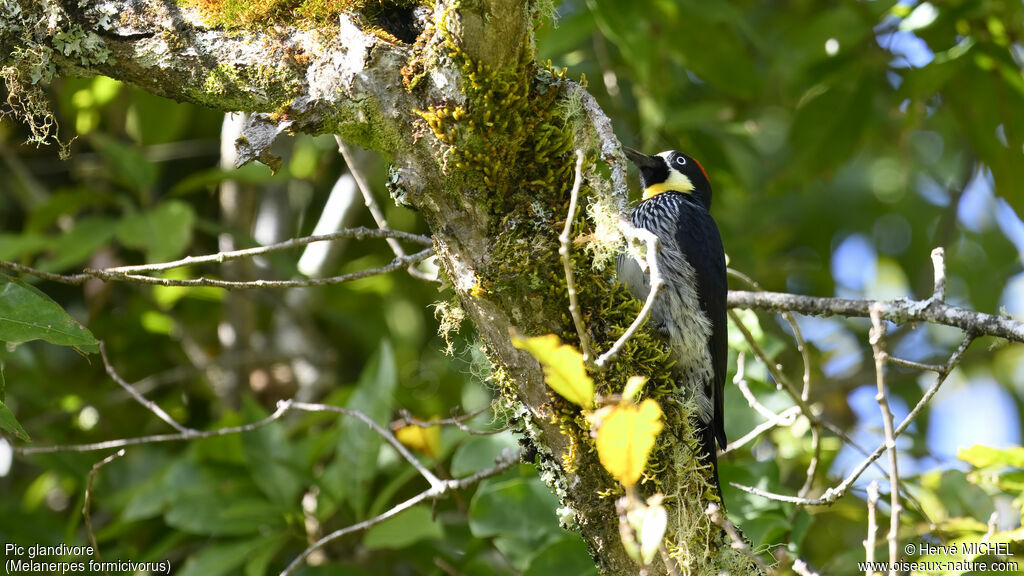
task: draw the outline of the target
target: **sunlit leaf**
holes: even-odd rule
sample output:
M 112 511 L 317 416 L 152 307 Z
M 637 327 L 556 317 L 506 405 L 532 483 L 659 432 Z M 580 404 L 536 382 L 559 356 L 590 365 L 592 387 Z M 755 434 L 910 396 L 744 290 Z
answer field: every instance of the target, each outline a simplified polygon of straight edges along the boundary
M 565 399 L 583 408 L 590 408 L 594 401 L 594 382 L 586 373 L 582 356 L 574 347 L 563 344 L 555 334 L 548 335 L 526 338 L 513 336 L 512 342 L 515 347 L 527 351 L 542 364 L 546 383 Z
M 1024 469 L 1024 447 L 1016 446 L 1005 448 L 995 448 L 977 444 L 967 448 L 959 448 L 957 455 L 958 459 L 965 461 L 978 468 L 1001 467 L 1012 467 Z
M 634 401 L 638 396 L 642 390 L 648 379 L 646 377 L 638 376 L 634 376 L 629 378 L 623 391 L 622 395 L 625 400 Z
M 599 459 L 606 470 L 624 485 L 633 485 L 639 480 L 654 444 L 656 438 L 663 426 L 661 409 L 654 400 L 648 399 L 638 405 L 624 404 L 613 407 L 608 411 L 597 433 L 596 443 Z

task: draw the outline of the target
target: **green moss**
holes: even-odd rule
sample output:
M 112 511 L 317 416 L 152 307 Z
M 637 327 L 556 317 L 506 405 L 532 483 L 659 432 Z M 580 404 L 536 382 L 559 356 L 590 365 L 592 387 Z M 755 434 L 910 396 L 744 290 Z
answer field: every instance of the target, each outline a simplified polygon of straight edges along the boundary
M 280 101 L 288 101 L 297 94 L 300 88 L 300 80 L 297 75 L 299 71 L 286 66 L 276 67 L 264 65 L 246 66 L 237 66 L 222 63 L 208 73 L 201 86 L 187 91 L 188 95 L 198 102 L 222 109 L 246 109 L 252 105 L 251 91 L 255 88 L 265 95 L 265 100 L 269 102 Z M 287 115 L 287 109 L 277 110 L 278 114 Z
M 193 7 L 199 10 L 208 26 L 228 28 L 265 29 L 287 23 L 306 29 L 316 29 L 336 26 L 338 14 L 353 14 L 365 25 L 364 30 L 392 43 L 398 43 L 402 41 L 390 31 L 413 8 L 420 5 L 432 5 L 431 1 L 405 0 L 177 0 L 183 5 Z

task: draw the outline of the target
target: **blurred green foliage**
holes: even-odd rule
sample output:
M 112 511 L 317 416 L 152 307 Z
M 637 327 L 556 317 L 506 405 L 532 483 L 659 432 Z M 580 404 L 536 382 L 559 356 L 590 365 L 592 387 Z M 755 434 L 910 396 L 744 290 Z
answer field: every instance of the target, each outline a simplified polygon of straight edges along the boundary
M 936 4 L 875 1 L 826 1 L 569 0 L 538 30 L 540 57 L 586 78 L 625 143 L 647 151 L 681 148 L 701 160 L 715 187 L 714 209 L 732 265 L 773 290 L 856 297 L 926 296 L 931 293 L 930 249 L 945 246 L 952 302 L 983 311 L 1020 311 L 1024 292 L 1007 289 L 1022 272 L 1024 196 L 1024 6 L 1016 0 L 955 0 Z M 273 411 L 276 401 L 300 393 L 322 402 L 358 408 L 385 426 L 404 408 L 423 420 L 488 404 L 487 370 L 467 325 L 456 339 L 455 357 L 445 357 L 432 306 L 452 296 L 398 272 L 326 288 L 287 292 L 145 287 L 114 283 L 77 286 L 2 277 L 0 289 L 20 299 L 0 301 L 0 334 L 9 344 L 0 353 L 0 432 L 18 445 L 78 444 L 171 431 L 109 380 L 98 357 L 82 355 L 101 338 L 119 372 L 185 426 L 204 430 L 256 421 Z M 21 147 L 22 128 L 0 123 L 0 258 L 60 273 L 218 252 L 227 238 L 236 246 L 255 246 L 256 221 L 264 217 L 281 239 L 310 233 L 342 168 L 332 138 L 295 137 L 277 176 L 257 165 L 230 172 L 218 167 L 221 114 L 152 96 L 106 78 L 60 80 L 50 88 L 60 123 L 78 134 L 70 161 L 58 161 L 56 150 Z M 426 488 L 420 477 L 364 425 L 331 414 L 294 414 L 254 432 L 203 440 L 133 447 L 98 474 L 91 509 L 104 559 L 164 560 L 188 575 L 274 574 L 307 545 L 308 533 L 323 534 L 378 514 Z M 304 574 L 594 574 L 580 539 L 558 528 L 554 499 L 529 467 L 523 466 L 433 506 L 420 506 L 327 547 L 319 565 Z M 935 420 L 927 409 L 899 444 L 907 488 L 901 541 L 949 543 L 981 539 L 993 511 L 999 512 L 996 536 L 1019 553 L 1022 471 L 1018 452 L 970 448 L 959 462 L 940 456 L 933 433 L 972 426 L 1019 444 L 1024 372 L 1022 348 L 984 339 L 974 345 L 947 387 L 969 390 L 993 382 L 1004 412 Z M 803 483 L 811 453 L 806 421 L 798 420 L 723 458 L 721 472 L 730 513 L 757 549 L 782 548 L 825 574 L 853 574 L 864 553 L 866 510 L 862 485 L 830 508 L 803 509 L 738 492 L 729 481 L 794 495 Z M 86 542 L 81 511 L 86 478 L 107 451 L 0 458 L 0 540 L 24 545 Z M 861 412 L 855 394 L 874 381 L 864 321 L 806 320 L 801 325 L 810 341 L 812 404 L 870 451 L 879 443 L 877 415 Z M 513 435 L 473 436 L 446 426 L 437 455 L 420 457 L 440 474 L 461 477 L 488 467 L 502 450 L 517 447 Z M 921 326 L 891 330 L 893 352 L 923 362 L 943 362 L 960 337 L 954 330 Z M 296 278 L 298 252 L 270 254 L 247 267 L 191 266 L 168 277 Z M 787 330 L 770 315 L 744 316 L 766 350 L 798 381 L 801 362 Z M 836 482 L 861 456 L 830 434 L 823 440 L 814 495 Z M 329 273 L 343 273 L 385 264 L 394 257 L 383 241 L 346 242 Z M 745 353 L 747 382 L 761 403 L 777 412 L 791 405 L 737 337 L 732 348 Z M 894 368 L 888 377 L 897 409 L 916 403 L 932 377 Z M 731 385 L 726 406 L 728 436 L 736 440 L 763 420 Z M 63 338 L 9 330 L 17 315 L 89 329 Z M 428 233 L 415 213 L 383 203 L 393 228 Z M 222 183 L 238 184 L 247 212 L 225 219 Z M 383 198 L 385 162 L 370 163 L 370 178 Z M 501 424 L 484 414 L 470 423 L 479 429 Z M 352 225 L 373 225 L 362 211 Z M 883 528 L 876 557 L 885 557 Z

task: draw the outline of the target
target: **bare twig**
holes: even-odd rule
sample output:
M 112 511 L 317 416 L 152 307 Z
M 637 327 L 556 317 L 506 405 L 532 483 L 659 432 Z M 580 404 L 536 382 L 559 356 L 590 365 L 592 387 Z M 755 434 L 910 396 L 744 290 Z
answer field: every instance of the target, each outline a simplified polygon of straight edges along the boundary
M 340 136 L 335 136 L 339 151 L 345 162 L 348 170 L 355 180 L 362 195 L 367 208 L 379 229 L 386 230 L 390 228 L 373 194 L 368 182 L 360 170 L 349 147 Z M 405 255 L 403 248 L 396 240 L 390 238 L 386 240 L 397 258 Z
M 16 453 L 23 455 L 30 455 L 63 452 L 87 452 L 132 446 L 137 445 L 201 439 L 237 434 L 259 429 L 277 420 L 291 408 L 291 401 L 283 401 L 278 403 L 277 408 L 273 413 L 265 418 L 249 424 L 206 431 L 187 430 L 176 434 L 163 434 L 113 440 L 86 444 L 70 445 L 37 446 L 23 447 L 15 446 L 11 449 Z
M 865 561 L 868 566 L 865 570 L 865 576 L 873 576 L 878 573 L 869 567 L 875 562 L 875 551 L 877 532 L 878 528 L 876 515 L 879 496 L 879 485 L 877 481 L 872 481 L 867 488 L 867 511 L 868 515 L 867 522 L 867 536 L 864 541 L 865 553 Z
M 406 461 L 410 463 L 430 485 L 432 489 L 437 489 L 444 483 L 422 465 L 417 458 L 403 445 L 395 437 L 392 433 L 361 412 L 338 406 L 330 405 L 299 402 L 290 402 L 290 409 L 311 412 L 331 412 L 357 418 L 366 424 L 393 447 Z
M 744 397 L 748 401 L 748 405 L 768 420 L 773 420 L 776 416 L 774 412 L 763 405 L 753 394 L 746 379 L 746 360 L 744 351 L 737 352 L 737 367 L 733 382 L 740 390 Z
M 801 330 L 795 318 L 791 312 L 783 310 L 779 313 L 787 322 L 790 326 L 793 333 L 794 340 L 801 357 L 803 369 L 802 376 L 803 386 L 801 392 L 801 398 L 806 401 L 809 397 L 810 381 L 810 364 L 809 351 Z M 758 291 L 764 291 L 759 283 L 747 275 L 734 269 L 730 268 L 727 271 L 729 275 L 738 278 Z
M 796 421 L 796 417 L 801 413 L 799 406 L 792 406 L 777 414 L 772 414 L 770 419 L 758 425 L 742 437 L 729 443 L 723 450 L 719 451 L 719 455 L 723 455 L 733 451 L 745 445 L 765 432 L 778 427 L 790 426 Z
M 872 327 L 870 334 L 870 343 L 872 347 L 875 365 L 877 390 L 875 398 L 882 416 L 885 438 L 885 444 L 889 457 L 890 503 L 890 529 L 887 537 L 889 550 L 890 576 L 896 576 L 898 572 L 896 566 L 899 557 L 898 542 L 899 521 L 901 510 L 899 495 L 900 482 L 898 468 L 898 459 L 894 431 L 894 419 L 887 398 L 885 382 L 885 367 L 888 354 L 885 349 L 886 324 L 881 318 L 880 306 L 871 306 L 870 313 Z
M 934 284 L 932 300 L 938 302 L 944 302 L 946 293 L 946 281 L 944 257 L 944 249 L 941 247 L 936 247 L 931 251 L 931 256 L 934 272 Z
M 465 432 L 471 435 L 493 435 L 509 429 L 509 424 L 499 428 L 488 430 L 478 430 L 465 425 L 465 422 L 491 409 L 490 404 L 488 406 L 460 416 L 453 416 L 449 418 L 431 420 L 427 421 L 421 420 L 411 415 L 408 410 L 404 409 L 399 411 L 400 418 L 391 424 L 392 429 L 403 426 L 414 426 L 423 428 L 427 428 L 436 426 L 453 425 Z M 453 407 L 452 411 L 453 415 L 457 411 Z
M 820 498 L 814 499 L 801 498 L 778 494 L 747 486 L 734 483 L 730 485 L 746 492 L 774 500 L 812 506 L 830 505 L 842 497 L 867 468 L 872 465 L 887 450 L 884 442 L 870 454 L 839 484 L 828 489 Z M 967 333 L 960 345 L 950 357 L 942 371 L 938 374 L 937 378 L 910 412 L 893 431 L 893 437 L 898 438 L 910 425 L 917 417 L 920 412 L 936 393 L 952 371 L 959 363 L 967 349 L 976 336 L 972 333 Z
M 147 285 L 195 287 L 200 286 L 207 286 L 227 289 L 292 288 L 333 285 L 352 281 L 376 275 L 392 272 L 428 258 L 434 253 L 433 248 L 428 248 L 414 254 L 396 258 L 389 264 L 379 267 L 332 277 L 297 280 L 274 280 L 230 281 L 206 278 L 186 279 L 170 279 L 111 271 L 107 269 L 95 270 L 86 270 L 81 273 L 72 275 L 62 275 L 49 273 L 11 262 L 0 261 L 0 269 L 7 269 L 60 283 L 76 285 L 94 279 L 110 282 L 122 282 Z
M 943 370 L 943 366 L 939 365 L 921 363 L 896 357 L 890 355 L 886 358 L 889 363 L 904 367 L 917 369 L 925 371 L 941 372 Z
M 403 511 L 425 501 L 443 496 L 451 492 L 463 489 L 484 479 L 501 473 L 515 466 L 519 460 L 518 454 L 506 454 L 497 461 L 496 465 L 463 478 L 443 481 L 437 486 L 426 490 L 396 505 L 390 509 L 370 519 L 337 530 L 325 536 L 308 547 L 301 553 L 281 572 L 280 576 L 288 576 L 298 569 L 311 554 L 325 545 L 348 534 L 364 530 L 398 514 Z
M 798 492 L 798 496 L 805 497 L 809 494 L 814 482 L 816 471 L 820 461 L 821 455 L 821 427 L 818 420 L 812 418 L 810 427 L 811 433 L 811 459 L 806 472 L 805 481 Z
M 599 357 L 594 363 L 598 369 L 603 369 L 618 356 L 622 348 L 636 333 L 644 324 L 650 316 L 656 298 L 665 285 L 658 262 L 658 253 L 660 249 L 660 241 L 656 235 L 644 229 L 634 227 L 623 218 L 620 222 L 620 229 L 629 243 L 642 241 L 646 246 L 646 253 L 640 265 L 642 271 L 648 270 L 650 278 L 650 290 L 644 305 L 633 322 L 621 337 L 614 343 L 610 349 Z
M 793 562 L 792 567 L 793 571 L 800 576 L 819 576 L 819 574 L 809 568 L 804 560 L 798 558 Z
M 179 432 L 187 433 L 191 430 L 181 425 L 168 414 L 157 404 L 147 399 L 117 373 L 110 361 L 107 354 L 104 341 L 99 341 L 99 348 L 103 364 L 108 375 L 130 395 L 136 401 Z
M 428 236 L 395 230 L 374 229 L 362 227 L 339 230 L 325 234 L 294 238 L 277 243 L 201 256 L 190 256 L 179 260 L 163 263 L 127 266 L 105 269 L 112 273 L 134 274 L 158 272 L 191 265 L 210 263 L 218 263 L 257 256 L 304 246 L 314 243 L 342 239 L 353 239 L 357 240 L 383 238 L 389 241 L 404 240 L 431 247 L 433 242 Z
M 714 502 L 708 504 L 705 513 L 710 519 L 715 524 L 724 530 L 732 542 L 731 547 L 749 557 L 757 566 L 762 574 L 767 574 L 771 572 L 770 568 L 764 560 L 754 552 L 743 538 L 734 524 L 721 512 L 721 508 Z
M 577 333 L 584 362 L 590 365 L 593 355 L 590 340 L 579 305 L 570 255 L 571 235 L 572 224 L 575 220 L 578 198 L 582 180 L 582 166 L 584 158 L 583 150 L 576 150 L 575 179 L 571 190 L 569 210 L 563 230 L 559 237 L 559 253 L 561 257 L 564 269 L 569 300 L 569 309 Z
M 390 230 L 388 223 L 375 198 L 369 183 L 361 172 L 349 146 L 339 136 L 335 136 L 339 151 L 344 159 L 348 169 L 363 197 L 366 207 L 380 230 Z M 414 262 L 407 267 L 408 274 L 420 279 L 437 282 L 437 279 L 416 269 Z M 406 257 L 405 251 L 395 238 L 390 238 L 386 240 L 397 258 Z
M 728 306 L 732 308 L 747 308 L 759 310 L 788 311 L 817 316 L 869 317 L 871 305 L 877 304 L 881 306 L 880 312 L 883 319 L 899 324 L 911 322 L 926 322 L 956 327 L 967 332 L 1001 337 L 1016 342 L 1024 342 L 1024 322 L 1001 316 L 988 314 L 929 300 L 923 301 L 900 299 L 891 301 L 855 300 L 850 299 L 817 297 L 771 292 L 729 291 Z
M 91 518 L 91 505 L 94 481 L 100 469 L 115 460 L 125 455 L 125 450 L 121 449 L 116 452 L 108 456 L 95 464 L 91 469 L 87 477 L 82 512 L 88 539 L 93 551 L 93 554 L 97 561 L 102 563 L 102 558 L 100 554 Z

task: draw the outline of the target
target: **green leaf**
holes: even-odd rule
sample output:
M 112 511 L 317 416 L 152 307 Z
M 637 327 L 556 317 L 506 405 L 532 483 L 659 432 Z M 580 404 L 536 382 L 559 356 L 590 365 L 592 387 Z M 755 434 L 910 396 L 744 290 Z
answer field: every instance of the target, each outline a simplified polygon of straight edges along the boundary
M 452 458 L 450 469 L 451 474 L 457 478 L 467 476 L 484 469 L 494 466 L 496 458 L 506 449 L 515 450 L 518 446 L 518 441 L 513 433 L 509 431 L 505 431 L 498 434 L 479 436 L 473 436 L 460 445 L 455 451 Z
M 363 544 L 370 549 L 400 549 L 425 539 L 440 539 L 444 538 L 444 531 L 440 523 L 434 520 L 431 506 L 421 505 L 409 509 L 370 528 L 364 537 Z
M 6 260 L 10 261 L 17 260 L 25 256 L 30 256 L 46 249 L 52 240 L 44 236 L 29 233 L 23 234 L 16 234 L 0 233 L 0 260 Z
M 598 572 L 584 542 L 577 536 L 571 534 L 554 542 L 541 550 L 532 558 L 522 576 L 547 576 L 551 575 L 566 576 L 597 576 Z
M 870 88 L 874 84 L 871 77 L 862 74 L 859 79 L 850 73 L 838 80 L 822 83 L 809 89 L 800 101 L 792 126 L 791 139 L 795 151 L 794 168 L 808 175 L 833 168 L 847 159 L 853 153 L 860 142 L 860 135 L 869 123 L 875 94 Z
M 70 316 L 55 302 L 37 288 L 18 280 L 0 274 L 0 341 L 18 343 L 41 339 L 53 344 L 75 347 L 87 352 L 94 352 L 98 350 L 98 342 L 89 331 Z
M 0 433 L 10 434 L 16 438 L 26 442 L 30 441 L 30 437 L 14 416 L 8 407 L 0 400 Z
M 257 534 L 280 530 L 285 527 L 284 516 L 285 510 L 261 498 L 256 497 L 207 493 L 190 495 L 186 498 L 178 498 L 164 516 L 168 525 L 183 531 L 201 535 L 212 535 L 216 536 Z
M 383 439 L 363 422 L 354 417 L 344 416 L 340 427 L 339 442 L 335 459 L 325 472 L 322 486 L 340 499 L 347 497 L 357 516 L 363 517 L 369 503 L 370 482 L 376 474 L 378 458 Z M 364 369 L 356 388 L 347 402 L 346 408 L 359 411 L 386 428 L 391 414 L 394 401 L 393 395 L 397 384 L 397 369 L 392 344 L 387 340 L 383 340 L 378 350 Z
M 509 558 L 513 565 L 519 568 L 524 568 L 539 548 L 560 538 L 565 533 L 558 526 L 555 510 L 558 505 L 557 499 L 537 477 L 511 479 L 500 482 L 485 482 L 475 493 L 470 505 L 469 524 L 472 534 L 479 538 L 495 538 L 495 543 Z
M 246 462 L 252 473 L 254 483 L 272 500 L 282 505 L 297 504 L 303 489 L 303 479 L 296 471 L 301 466 L 293 460 L 294 451 L 289 443 L 283 426 L 278 421 L 242 435 L 243 450 Z M 251 421 L 266 417 L 266 414 L 249 400 L 245 407 L 246 419 Z
M 120 221 L 117 226 L 117 237 L 124 246 L 142 250 L 147 254 L 148 262 L 161 262 L 171 260 L 181 255 L 188 247 L 192 240 L 192 231 L 195 220 L 195 214 L 191 206 L 181 201 L 173 200 L 163 203 L 153 210 L 132 215 Z
M 115 236 L 115 221 L 109 218 L 97 217 L 85 217 L 75 221 L 73 229 L 52 241 L 50 248 L 53 256 L 40 263 L 38 267 L 44 271 L 57 272 L 85 262 L 96 253 L 98 249 Z
M 959 448 L 957 455 L 958 459 L 965 461 L 978 468 L 985 468 L 996 467 L 1000 468 L 1009 467 L 1024 469 L 1024 447 L 1014 446 L 1000 449 L 977 444 L 967 448 Z
M 279 535 L 273 535 L 265 537 L 218 543 L 207 546 L 197 553 L 189 557 L 177 575 L 182 576 L 220 576 L 224 574 L 237 573 L 237 569 L 251 559 L 255 555 L 265 556 L 267 551 L 274 552 L 283 544 L 285 536 Z
M 109 136 L 96 134 L 91 139 L 99 154 L 105 161 L 110 171 L 110 178 L 130 190 L 136 192 L 150 190 L 156 183 L 158 173 L 156 164 L 146 159 L 139 147 L 123 143 Z
M 547 384 L 565 399 L 587 410 L 594 405 L 594 381 L 587 375 L 581 354 L 573 347 L 562 343 L 557 335 L 549 334 L 541 336 L 526 338 L 512 336 L 512 345 L 531 354 L 542 366 Z
M 284 175 L 280 173 L 274 176 L 265 165 L 253 163 L 233 170 L 225 170 L 221 168 L 214 168 L 190 174 L 175 184 L 168 193 L 173 196 L 182 196 L 194 192 L 206 190 L 218 185 L 223 181 L 228 180 L 242 184 L 264 184 L 274 179 L 283 179 Z

